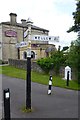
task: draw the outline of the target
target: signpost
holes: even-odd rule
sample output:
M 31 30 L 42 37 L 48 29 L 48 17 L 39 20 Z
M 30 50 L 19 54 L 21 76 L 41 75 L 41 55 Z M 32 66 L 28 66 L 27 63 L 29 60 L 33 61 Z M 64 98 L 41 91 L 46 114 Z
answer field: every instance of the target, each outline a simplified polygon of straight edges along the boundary
M 27 20 L 28 30 L 28 40 L 27 53 L 27 73 L 26 86 L 26 109 L 31 109 L 31 26 L 33 22 L 29 19 Z
M 26 109 L 31 109 L 31 43 L 29 41 L 29 46 L 27 50 L 27 73 L 26 86 Z
M 28 37 L 28 41 L 26 42 L 27 41 L 23 41 L 21 42 L 16 44 L 17 49 L 18 48 L 27 46 L 25 47 L 27 47 L 27 68 L 26 81 L 26 109 L 31 109 L 31 26 L 33 22 L 29 19 L 31 18 L 28 18 L 27 23 L 28 28 L 26 32 L 25 30 L 24 37 L 28 36 L 26 37 Z M 27 35 L 27 33 L 28 33 L 28 34 Z
M 27 41 L 23 41 L 21 42 L 16 44 L 16 46 L 17 48 L 26 46 L 27 48 L 27 67 L 26 82 L 26 109 L 31 109 L 31 42 L 32 40 L 36 41 L 35 40 L 45 41 L 49 41 L 53 42 L 51 41 L 59 42 L 59 36 L 54 36 L 56 37 L 52 36 L 47 36 L 35 35 L 31 36 L 31 25 L 34 23 L 29 19 L 28 18 L 27 23 L 28 29 L 25 31 L 24 36 L 25 38 L 27 36 L 28 37 L 28 41 L 26 42 Z

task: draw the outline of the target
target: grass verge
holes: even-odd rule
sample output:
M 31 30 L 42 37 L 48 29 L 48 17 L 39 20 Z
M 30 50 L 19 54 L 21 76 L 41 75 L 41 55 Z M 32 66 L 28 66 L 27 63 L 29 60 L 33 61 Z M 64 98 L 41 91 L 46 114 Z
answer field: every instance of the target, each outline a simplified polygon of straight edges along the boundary
M 0 65 L 0 74 L 4 74 L 4 75 L 16 78 L 20 78 L 21 79 L 26 80 L 26 70 L 20 69 L 10 66 L 3 66 L 1 67 Z M 64 80 L 59 76 L 53 76 L 53 86 L 65 88 L 75 90 L 80 90 L 80 83 L 79 86 L 77 82 L 72 80 L 69 82 L 69 86 L 66 86 L 66 80 Z M 36 72 L 32 71 L 31 74 L 31 78 L 32 82 L 36 82 L 41 84 L 48 85 L 49 79 L 49 75 L 47 74 L 43 74 Z

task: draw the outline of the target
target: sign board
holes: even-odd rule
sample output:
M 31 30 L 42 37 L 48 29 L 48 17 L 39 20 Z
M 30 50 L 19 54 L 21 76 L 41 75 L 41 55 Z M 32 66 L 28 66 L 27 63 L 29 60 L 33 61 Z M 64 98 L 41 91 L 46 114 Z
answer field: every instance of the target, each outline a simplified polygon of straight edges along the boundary
M 17 48 L 22 47 L 28 46 L 28 42 L 23 41 L 21 42 L 16 44 L 16 46 Z
M 12 30 L 9 30 L 5 31 L 5 36 L 10 37 L 17 37 L 17 32 L 16 32 Z
M 23 41 L 21 42 L 16 44 L 16 48 L 22 47 L 26 47 L 27 46 L 29 48 L 31 48 L 31 41 L 25 42 L 27 41 Z
M 59 36 L 49 36 L 37 35 L 33 35 L 32 38 L 32 40 L 44 41 L 55 42 L 59 42 Z

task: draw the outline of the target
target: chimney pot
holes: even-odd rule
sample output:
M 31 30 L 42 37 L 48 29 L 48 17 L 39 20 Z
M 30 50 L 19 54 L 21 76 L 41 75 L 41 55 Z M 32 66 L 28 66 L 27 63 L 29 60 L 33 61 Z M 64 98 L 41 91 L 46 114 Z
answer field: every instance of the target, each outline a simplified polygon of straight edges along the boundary
M 16 20 L 17 14 L 15 13 L 11 13 L 9 14 L 10 16 L 10 20 L 11 24 L 16 24 L 17 21 Z
M 26 20 L 25 19 L 21 19 L 22 24 L 25 25 L 26 25 Z

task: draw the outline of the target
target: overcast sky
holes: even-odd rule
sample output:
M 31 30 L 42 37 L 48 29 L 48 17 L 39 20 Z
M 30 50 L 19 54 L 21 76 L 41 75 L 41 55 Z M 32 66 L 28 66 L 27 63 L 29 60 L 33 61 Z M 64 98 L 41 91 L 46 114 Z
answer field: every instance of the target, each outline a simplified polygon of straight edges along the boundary
M 59 43 L 62 46 L 70 45 L 71 41 L 76 39 L 77 38 L 77 34 L 73 33 L 75 32 L 69 33 L 66 32 L 69 28 L 70 27 L 72 26 L 74 21 L 73 20 L 72 12 L 74 12 L 76 8 L 76 4 L 75 0 L 1 0 L 0 5 L 1 3 L 0 8 L 0 22 L 5 22 L 10 20 L 9 15 L 12 11 L 12 13 L 16 13 L 17 15 L 17 22 L 21 22 L 21 19 L 28 19 L 29 16 L 32 20 L 33 20 L 34 24 L 35 25 L 42 28 L 50 30 L 49 31 L 49 35 L 54 36 L 59 36 L 60 38 L 58 45 Z

